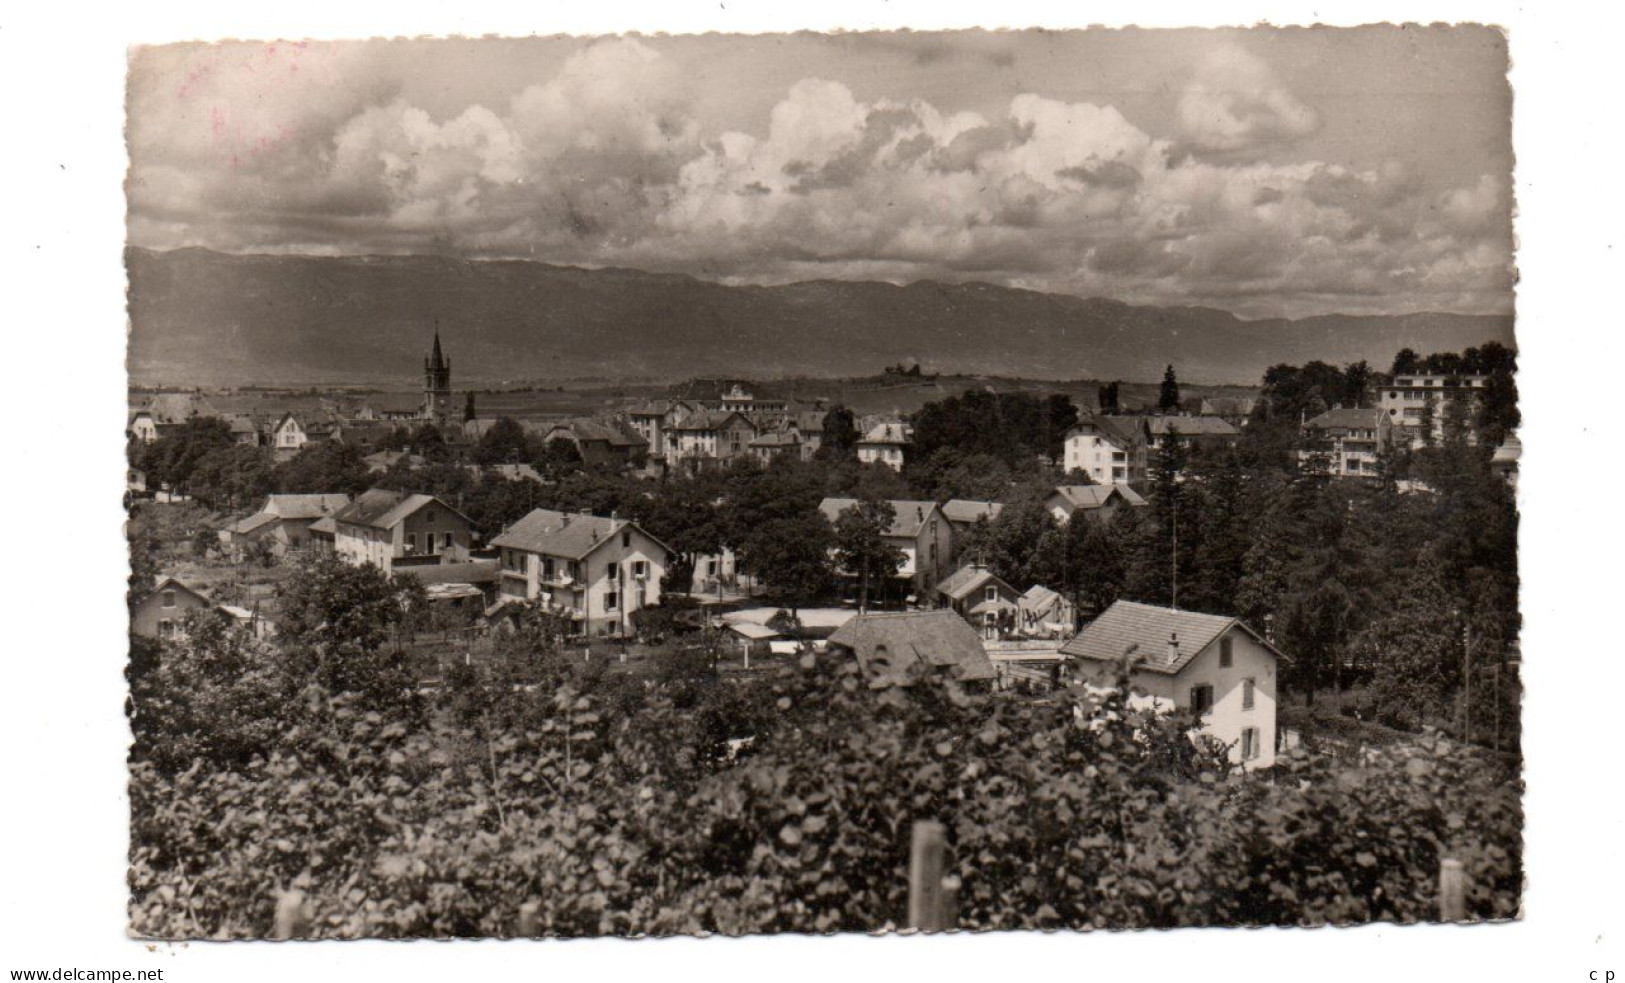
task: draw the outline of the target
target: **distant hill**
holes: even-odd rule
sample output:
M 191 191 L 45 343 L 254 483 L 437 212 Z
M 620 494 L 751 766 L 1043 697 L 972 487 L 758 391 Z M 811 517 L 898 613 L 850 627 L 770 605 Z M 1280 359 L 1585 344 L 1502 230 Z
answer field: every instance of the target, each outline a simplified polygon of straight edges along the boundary
M 133 382 L 220 385 L 406 381 L 416 379 L 436 321 L 454 367 L 453 385 L 585 377 L 677 379 L 700 375 L 756 377 L 866 375 L 889 363 L 918 361 L 927 370 L 1038 378 L 1156 379 L 1170 361 L 1187 382 L 1256 384 L 1267 365 L 1318 359 L 1338 363 L 1365 359 L 1384 369 L 1398 349 L 1456 350 L 1491 340 L 1512 344 L 1512 317 L 1429 313 L 1244 321 L 1221 309 L 1152 307 L 982 284 L 811 281 L 778 286 L 729 286 L 683 275 L 562 267 L 523 261 L 470 261 L 421 256 L 347 257 L 229 255 L 198 249 L 157 252 L 133 248 L 127 251 L 132 325 L 129 362 Z

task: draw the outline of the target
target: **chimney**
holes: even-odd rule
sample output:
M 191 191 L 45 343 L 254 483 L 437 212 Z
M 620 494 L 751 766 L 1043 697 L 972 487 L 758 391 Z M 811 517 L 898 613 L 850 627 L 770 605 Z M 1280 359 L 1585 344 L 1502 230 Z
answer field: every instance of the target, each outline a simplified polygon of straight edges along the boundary
M 1168 660 L 1170 664 L 1176 662 L 1179 657 L 1179 644 L 1177 636 L 1177 632 L 1171 632 L 1168 644 Z
M 566 527 L 570 524 L 571 516 L 569 513 L 563 513 L 561 519 L 561 529 Z

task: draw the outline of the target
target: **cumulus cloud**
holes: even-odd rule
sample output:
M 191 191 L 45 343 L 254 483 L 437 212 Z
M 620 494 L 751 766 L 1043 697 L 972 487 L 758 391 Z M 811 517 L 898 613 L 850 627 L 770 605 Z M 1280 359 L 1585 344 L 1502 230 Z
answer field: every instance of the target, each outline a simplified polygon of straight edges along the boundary
M 620 39 L 588 45 L 505 97 L 433 114 L 392 86 L 346 86 L 350 66 L 322 51 L 280 55 L 207 49 L 136 68 L 132 104 L 131 236 L 137 244 L 318 252 L 456 250 L 470 254 L 683 271 L 734 282 L 777 282 L 814 277 L 975 279 L 1142 302 L 1220 304 L 1244 314 L 1304 314 L 1327 310 L 1498 309 L 1510 294 L 1508 188 L 1492 176 L 1461 188 L 1426 188 L 1398 163 L 1365 170 L 1322 160 L 1272 164 L 1249 151 L 1309 133 L 1317 121 L 1255 57 L 1233 48 L 1213 53 L 1178 99 L 1178 133 L 1155 136 L 1111 106 L 1020 93 L 992 112 L 946 112 L 921 99 L 860 99 L 841 81 L 808 77 L 789 86 L 751 131 L 708 127 L 680 67 L 640 40 Z M 263 83 L 261 63 L 299 82 Z
M 1178 115 L 1182 136 L 1199 150 L 1231 153 L 1255 149 L 1263 145 L 1291 141 L 1314 132 L 1319 126 L 1319 115 L 1286 88 L 1267 63 L 1234 44 L 1215 49 L 1202 59 L 1178 103 Z

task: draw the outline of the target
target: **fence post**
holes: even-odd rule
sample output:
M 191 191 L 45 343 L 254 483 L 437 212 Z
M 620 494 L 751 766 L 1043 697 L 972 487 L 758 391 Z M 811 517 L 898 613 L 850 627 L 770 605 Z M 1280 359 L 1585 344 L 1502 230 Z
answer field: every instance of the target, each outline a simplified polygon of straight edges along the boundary
M 957 931 L 959 926 L 958 917 L 958 897 L 961 884 L 960 878 L 955 875 L 948 875 L 941 880 L 942 897 L 940 907 L 939 926 L 941 931 Z
M 286 940 L 306 937 L 308 931 L 308 920 L 305 908 L 306 899 L 304 893 L 298 890 L 289 890 L 280 894 L 277 902 L 273 937 L 278 940 Z
M 1466 920 L 1465 903 L 1465 876 L 1462 861 L 1452 858 L 1441 859 L 1439 881 L 1439 911 L 1440 919 L 1445 922 L 1460 922 Z
M 932 932 L 941 930 L 943 883 L 944 829 L 941 823 L 929 820 L 919 820 L 914 823 L 912 831 L 909 882 L 909 927 L 918 931 Z
M 540 907 L 537 902 L 526 902 L 520 906 L 517 927 L 517 934 L 519 938 L 533 939 L 541 936 L 539 915 Z

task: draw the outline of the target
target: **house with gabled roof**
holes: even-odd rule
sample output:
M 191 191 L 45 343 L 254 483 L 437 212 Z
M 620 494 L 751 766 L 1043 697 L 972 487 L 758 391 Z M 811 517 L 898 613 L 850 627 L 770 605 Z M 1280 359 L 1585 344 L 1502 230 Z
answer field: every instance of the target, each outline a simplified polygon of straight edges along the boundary
M 575 418 L 554 423 L 543 435 L 543 444 L 549 444 L 556 440 L 562 440 L 574 446 L 586 467 L 604 467 L 639 466 L 648 458 L 649 442 L 628 424 L 617 420 L 604 421 L 586 418 Z
M 952 610 L 981 631 L 984 637 L 997 638 L 1001 629 L 1015 626 L 1020 594 L 1012 586 L 981 563 L 972 562 L 955 571 L 936 585 L 935 591 L 938 602 Z
M 1128 485 L 1107 484 L 1075 485 L 1058 485 L 1044 500 L 1043 506 L 1058 522 L 1065 523 L 1079 515 L 1098 520 L 1107 520 L 1120 508 L 1144 507 L 1149 503 Z
M 668 464 L 692 469 L 714 466 L 750 453 L 749 443 L 760 431 L 748 417 L 737 411 L 718 411 L 702 410 L 685 414 L 669 426 L 666 435 Z
M 498 610 L 506 603 L 534 602 L 567 618 L 579 633 L 596 636 L 633 634 L 633 615 L 639 610 L 659 603 L 662 580 L 669 562 L 670 550 L 632 520 L 537 508 L 494 537 L 490 544 L 499 550 Z
M 1278 666 L 1290 660 L 1269 641 L 1235 617 L 1207 614 L 1119 600 L 1060 648 L 1081 681 L 1110 686 L 1126 662 L 1132 689 L 1180 711 L 1192 712 L 1199 718 L 1201 731 L 1229 746 L 1231 761 L 1248 768 L 1269 767 L 1275 759 Z
M 1146 441 L 1144 431 L 1135 418 L 1108 416 L 1089 416 L 1082 419 L 1067 432 L 1063 444 L 1062 464 L 1065 472 L 1080 471 L 1088 475 L 1093 482 L 1100 485 L 1140 483 L 1146 480 Z
M 215 406 L 201 396 L 190 393 L 160 393 L 152 397 L 142 406 L 132 411 L 128 419 L 127 432 L 131 438 L 144 442 L 150 442 L 195 418 L 220 417 L 220 412 Z
M 1034 638 L 1063 638 L 1072 635 L 1077 622 L 1076 606 L 1063 594 L 1043 585 L 1035 584 L 1018 598 L 1017 630 L 1022 634 Z
M 1237 428 L 1224 419 L 1216 416 L 1161 415 L 1142 418 L 1145 428 L 1149 447 L 1154 450 L 1163 450 L 1176 440 L 1185 447 L 1202 446 L 1222 446 L 1233 445 L 1239 438 L 1240 434 Z
M 221 538 L 229 546 L 240 549 L 257 540 L 267 541 L 274 555 L 283 555 L 291 550 L 300 550 L 311 546 L 309 527 L 316 521 L 333 514 L 351 502 L 349 494 L 274 494 L 269 496 L 260 510 L 226 527 Z
M 1338 477 L 1357 477 L 1376 478 L 1380 472 L 1379 454 L 1392 443 L 1392 430 L 1388 415 L 1376 408 L 1335 407 L 1306 421 L 1302 429 L 1312 444 L 1299 451 L 1300 460 L 1309 468 Z
M 907 449 L 912 444 L 912 429 L 905 423 L 894 421 L 885 421 L 874 424 L 855 444 L 858 460 L 862 463 L 879 463 L 900 471 L 904 465 Z
M 287 411 L 280 417 L 271 432 L 271 445 L 278 461 L 286 460 L 294 456 L 308 443 L 332 439 L 338 430 L 338 421 L 325 411 Z
M 257 611 L 223 603 L 211 597 L 203 590 L 172 576 L 160 576 L 154 588 L 131 612 L 130 632 L 135 635 L 161 640 L 178 641 L 186 638 L 186 619 L 190 614 L 215 612 L 258 639 L 274 632 L 274 626 Z
M 468 561 L 474 529 L 466 515 L 434 496 L 374 488 L 362 493 L 354 501 L 333 513 L 335 554 L 348 563 L 373 565 L 390 574 L 399 566 Z
M 1002 502 L 962 499 L 951 499 L 941 505 L 942 513 L 952 526 L 956 534 L 961 536 L 967 533 L 980 523 L 990 523 L 996 520 L 1005 507 Z
M 929 590 L 946 575 L 952 559 L 953 535 L 951 526 L 934 501 L 914 500 L 890 500 L 895 515 L 885 535 L 886 540 L 902 552 L 905 559 L 897 574 L 897 579 L 910 581 L 918 596 L 924 598 Z M 819 510 L 833 527 L 842 512 L 858 504 L 855 498 L 827 497 L 820 502 Z
M 902 682 L 922 667 L 927 674 L 941 675 L 965 683 L 990 685 L 997 673 L 974 629 L 953 611 L 869 612 L 851 619 L 830 635 L 827 644 L 830 651 L 855 658 L 865 677 Z

